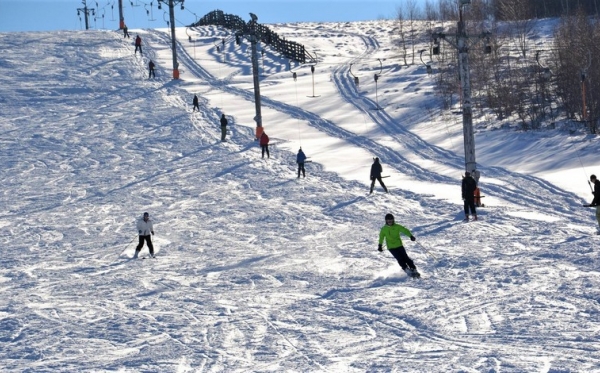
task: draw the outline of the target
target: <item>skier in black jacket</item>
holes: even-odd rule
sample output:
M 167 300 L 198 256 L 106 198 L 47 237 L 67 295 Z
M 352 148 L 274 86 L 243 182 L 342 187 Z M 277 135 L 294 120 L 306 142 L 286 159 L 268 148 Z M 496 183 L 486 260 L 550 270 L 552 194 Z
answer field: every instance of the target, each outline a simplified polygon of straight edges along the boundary
M 466 172 L 464 177 L 463 177 L 461 189 L 462 189 L 462 196 L 464 203 L 465 221 L 469 221 L 469 208 L 474 220 L 477 220 L 477 214 L 475 208 L 474 193 L 477 186 L 475 181 L 468 171 Z
M 598 232 L 596 233 L 600 234 L 600 182 L 597 178 L 596 175 L 591 175 L 590 178 L 590 182 L 594 184 L 594 188 L 593 193 L 594 197 L 592 201 L 588 206 L 591 207 L 596 207 L 596 218 L 598 222 L 599 225 Z
M 226 141 L 226 138 L 228 121 L 226 118 L 225 114 L 222 114 L 222 116 L 220 120 L 221 128 L 221 140 L 222 142 Z
M 370 180 L 371 178 L 370 194 L 372 194 L 374 188 L 375 180 L 379 181 L 380 185 L 382 186 L 386 193 L 388 193 L 388 189 L 387 188 L 383 182 L 381 176 L 382 171 L 382 167 L 380 163 L 379 158 L 376 157 L 372 166 L 371 165 Z

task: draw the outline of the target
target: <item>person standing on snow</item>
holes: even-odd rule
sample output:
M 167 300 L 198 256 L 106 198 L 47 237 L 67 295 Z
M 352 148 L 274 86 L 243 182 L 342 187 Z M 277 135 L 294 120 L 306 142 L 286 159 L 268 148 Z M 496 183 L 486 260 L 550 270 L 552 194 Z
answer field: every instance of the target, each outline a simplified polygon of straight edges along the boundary
M 302 148 L 300 148 L 297 155 L 298 172 L 298 176 L 296 177 L 300 178 L 300 173 L 302 172 L 303 177 L 305 177 L 305 169 L 304 165 L 305 161 L 307 158 L 303 151 L 302 152 Z
M 420 274 L 412 261 L 407 254 L 401 239 L 401 234 L 410 237 L 411 241 L 415 241 L 416 239 L 406 227 L 395 223 L 393 214 L 388 213 L 385 217 L 385 224 L 381 229 L 379 236 L 379 240 L 378 251 L 382 253 L 383 249 L 382 245 L 385 238 L 387 250 L 391 253 L 398 262 L 401 267 L 410 277 L 419 278 Z
M 267 134 L 264 132 L 263 132 L 260 138 L 259 144 L 260 144 L 262 151 L 262 157 L 263 159 L 266 151 L 266 153 L 268 158 L 270 158 L 269 150 L 268 146 L 269 142 L 269 138 Z
M 381 176 L 382 170 L 383 170 L 379 160 L 380 159 L 376 157 L 372 166 L 371 165 L 370 180 L 371 178 L 370 195 L 371 193 L 372 195 L 376 179 L 380 184 L 382 186 L 386 193 L 388 193 L 388 189 L 387 188 L 383 182 Z
M 220 120 L 221 128 L 221 140 L 222 142 L 226 141 L 226 137 L 227 129 L 228 122 L 225 116 L 225 114 L 222 114 L 222 116 Z
M 480 177 L 480 172 L 478 170 L 474 169 L 473 169 L 471 173 L 471 174 L 474 179 L 476 183 L 476 185 L 478 185 Z
M 137 228 L 139 236 L 139 241 L 133 258 L 137 258 L 145 242 L 147 244 L 151 257 L 154 257 L 154 249 L 151 238 L 151 235 L 154 235 L 153 224 L 149 217 L 149 213 L 144 211 L 143 217 L 137 221 Z
M 152 60 L 150 60 L 149 65 L 149 80 L 152 77 L 156 78 L 155 77 L 155 65 Z
M 464 202 L 464 210 L 465 216 L 464 221 L 469 221 L 469 209 L 473 217 L 473 220 L 477 220 L 477 214 L 475 208 L 475 198 L 474 193 L 477 186 L 475 181 L 469 172 L 465 172 L 465 176 L 463 178 L 461 188 L 462 194 L 462 198 Z
M 193 100 L 193 113 L 197 108 L 198 113 L 200 111 L 199 108 L 199 101 L 197 96 L 195 93 Z
M 473 169 L 471 173 L 472 176 L 475 181 L 476 187 L 474 191 L 474 203 L 476 207 L 483 207 L 483 205 L 481 202 L 481 195 L 480 190 L 478 186 L 480 177 L 480 173 L 477 169 Z
M 124 34 L 124 38 L 130 38 L 130 34 L 128 32 L 128 28 L 125 24 L 123 30 Z
M 134 54 L 137 54 L 138 48 L 142 56 L 142 43 L 141 39 L 139 35 L 136 35 L 135 44 L 135 49 Z
M 596 233 L 600 234 L 600 182 L 596 177 L 596 175 L 591 175 L 590 180 L 594 185 L 593 193 L 594 197 L 592 201 L 589 205 L 584 205 L 587 207 L 596 207 L 596 218 L 598 222 L 599 225 L 598 232 Z

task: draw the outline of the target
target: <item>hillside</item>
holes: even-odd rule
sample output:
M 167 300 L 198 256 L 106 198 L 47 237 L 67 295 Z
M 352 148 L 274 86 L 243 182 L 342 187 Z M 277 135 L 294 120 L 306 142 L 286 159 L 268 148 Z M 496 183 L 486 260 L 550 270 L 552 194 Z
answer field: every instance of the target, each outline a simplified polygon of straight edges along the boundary
M 212 26 L 194 30 L 193 42 L 188 42 L 185 29 L 178 29 L 181 80 L 171 80 L 171 53 L 166 30 L 132 30 L 144 38 L 144 57 L 134 56 L 132 42 L 111 31 L 18 33 L 0 33 L 0 104 L 1 152 L 0 237 L 4 254 L 0 259 L 0 370 L 4 372 L 268 372 L 600 372 L 600 274 L 594 211 L 580 206 L 592 198 L 586 180 L 590 173 L 599 173 L 594 138 L 581 133 L 541 132 L 525 134 L 493 127 L 488 116 L 478 117 L 476 142 L 486 206 L 478 211 L 481 221 L 463 223 L 460 181 L 463 170 L 462 125 L 454 115 L 440 111 L 430 76 L 423 65 L 400 66 L 394 58 L 392 23 L 386 21 L 337 24 L 277 24 L 277 31 L 312 48 L 321 58 L 313 77 L 307 66 L 291 66 L 298 74 L 295 82 L 285 60 L 266 48 L 262 71 L 263 122 L 271 140 L 271 158 L 262 160 L 254 137 L 254 108 L 248 44 L 229 43 L 218 53 L 214 43 L 229 34 Z M 418 238 L 404 243 L 424 278 L 409 281 L 388 252 L 377 253 L 378 233 L 389 211 Z M 131 260 L 137 238 L 134 221 L 146 210 L 155 221 L 156 260 Z M 373 157 L 381 158 L 390 194 L 378 187 L 369 195 L 369 169 Z M 300 145 L 311 159 L 306 178 L 296 179 L 295 155 Z M 231 124 L 227 143 L 220 143 L 219 117 L 225 112 Z M 147 80 L 148 58 L 157 63 L 157 79 Z M 193 93 L 200 97 L 200 114 L 190 110 Z M 362 82 L 356 87 L 349 73 L 350 65 Z M 372 76 L 381 69 L 383 73 L 376 89 Z

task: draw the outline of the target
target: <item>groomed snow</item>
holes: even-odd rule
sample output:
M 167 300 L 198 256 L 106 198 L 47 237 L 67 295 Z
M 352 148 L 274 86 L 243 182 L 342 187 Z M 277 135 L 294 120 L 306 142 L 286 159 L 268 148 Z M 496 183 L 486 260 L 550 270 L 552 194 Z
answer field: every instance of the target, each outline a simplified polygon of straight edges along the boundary
M 177 30 L 181 80 L 171 80 L 171 53 L 167 29 L 131 30 L 132 40 L 115 31 L 0 33 L 0 177 L 2 181 L 0 224 L 0 372 L 600 372 L 600 274 L 594 210 L 580 207 L 593 199 L 587 181 L 591 173 L 600 174 L 597 139 L 580 131 L 559 130 L 524 133 L 500 126 L 490 115 L 480 115 L 476 122 L 477 157 L 485 206 L 479 210 L 480 222 L 463 223 L 460 183 L 464 163 L 461 118 L 440 109 L 433 82 L 423 65 L 403 66 L 393 42 L 393 21 L 272 25 L 275 31 L 308 47 L 320 57 L 313 77 L 309 67 L 291 63 L 298 80 L 294 81 L 287 62 L 267 47 L 260 61 L 263 123 L 271 139 L 271 159 L 262 159 L 254 135 L 254 106 L 248 42 L 237 47 L 226 30 L 214 27 Z M 418 238 L 416 243 L 405 240 L 405 247 L 424 277 L 420 281 L 408 280 L 388 252 L 377 253 L 378 233 L 389 211 Z M 157 260 L 131 260 L 136 242 L 135 220 L 146 210 L 154 218 Z M 379 187 L 369 196 L 369 170 L 373 157 L 381 158 L 390 195 Z M 295 155 L 300 145 L 310 159 L 306 178 L 296 179 Z M 219 117 L 225 112 L 231 125 L 227 143 L 220 143 Z M 134 56 L 133 37 L 139 33 L 144 42 L 144 57 Z M 548 21 L 539 21 L 539 39 L 549 43 Z M 157 64 L 157 79 L 148 80 L 148 58 Z M 192 113 L 191 102 L 195 92 L 200 98 L 201 113 Z M 222 38 L 229 38 L 223 52 L 214 47 Z M 380 59 L 384 70 L 376 88 L 373 75 L 380 71 Z M 357 88 L 348 69 L 361 79 Z

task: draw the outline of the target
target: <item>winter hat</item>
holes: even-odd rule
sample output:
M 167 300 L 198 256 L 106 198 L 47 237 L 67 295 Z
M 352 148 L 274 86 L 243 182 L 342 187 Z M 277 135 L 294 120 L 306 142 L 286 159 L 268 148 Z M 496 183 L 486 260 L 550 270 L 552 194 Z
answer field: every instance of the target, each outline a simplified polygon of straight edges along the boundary
M 470 175 L 470 173 L 469 172 L 465 172 L 465 177 L 471 176 Z
M 149 213 L 148 212 L 144 212 L 143 216 L 145 217 L 149 217 Z
M 394 220 L 394 216 L 390 213 L 389 213 L 385 215 L 385 220 Z

